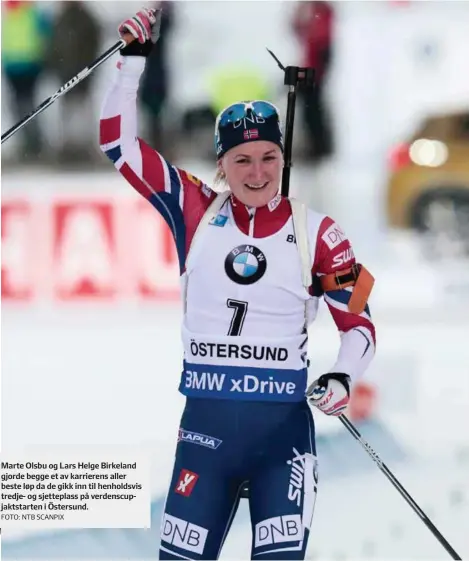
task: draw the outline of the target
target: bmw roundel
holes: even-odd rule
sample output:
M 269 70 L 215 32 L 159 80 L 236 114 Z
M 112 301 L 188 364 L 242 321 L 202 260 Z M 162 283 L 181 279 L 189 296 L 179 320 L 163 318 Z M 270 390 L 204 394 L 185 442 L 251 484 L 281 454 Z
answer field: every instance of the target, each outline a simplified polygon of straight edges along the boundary
M 252 284 L 260 280 L 265 273 L 267 266 L 265 255 L 257 247 L 250 245 L 240 245 L 233 249 L 228 255 L 225 260 L 225 272 L 232 281 L 238 284 L 247 285 Z

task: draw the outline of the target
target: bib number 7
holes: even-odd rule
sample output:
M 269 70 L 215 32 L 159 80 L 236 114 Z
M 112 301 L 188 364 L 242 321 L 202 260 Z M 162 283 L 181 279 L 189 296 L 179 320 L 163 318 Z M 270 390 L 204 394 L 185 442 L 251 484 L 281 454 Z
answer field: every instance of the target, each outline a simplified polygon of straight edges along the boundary
M 228 332 L 228 336 L 239 336 L 241 333 L 246 315 L 248 308 L 248 302 L 231 299 L 227 299 L 227 306 L 234 310 L 230 326 Z

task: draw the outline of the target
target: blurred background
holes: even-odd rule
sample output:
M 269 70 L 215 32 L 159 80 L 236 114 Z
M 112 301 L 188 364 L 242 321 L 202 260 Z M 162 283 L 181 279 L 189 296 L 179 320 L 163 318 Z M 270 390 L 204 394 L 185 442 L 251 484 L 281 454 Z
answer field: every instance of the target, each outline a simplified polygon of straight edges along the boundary
M 265 49 L 270 47 L 283 64 L 315 66 L 317 87 L 297 96 L 291 194 L 335 218 L 350 237 L 357 256 L 377 278 L 370 304 L 378 335 L 377 358 L 353 395 L 350 414 L 365 437 L 461 556 L 469 555 L 469 432 L 469 71 L 469 3 L 385 0 L 378 2 L 162 1 L 165 15 L 160 43 L 150 58 L 139 89 L 139 134 L 173 163 L 211 184 L 214 176 L 213 124 L 218 110 L 239 99 L 268 98 L 285 113 L 286 93 L 282 73 Z M 126 184 L 98 148 L 99 107 L 116 66 L 113 58 L 2 145 L 2 450 L 51 446 L 141 444 L 152 455 L 152 530 L 85 529 L 77 531 L 2 530 L 3 559 L 156 559 L 160 519 L 172 462 L 183 399 L 177 392 L 181 352 L 179 325 L 181 315 L 177 258 L 169 230 L 157 213 Z M 308 559 L 446 559 L 446 552 L 339 422 L 316 415 L 321 482 L 308 552 Z M 94 2 L 2 2 L 1 128 L 3 133 L 115 42 L 117 26 L 142 6 L 141 1 Z M 323 309 L 311 332 L 311 380 L 331 366 L 340 340 L 331 319 Z M 249 511 L 243 501 L 222 554 L 223 559 L 249 558 L 250 545 Z

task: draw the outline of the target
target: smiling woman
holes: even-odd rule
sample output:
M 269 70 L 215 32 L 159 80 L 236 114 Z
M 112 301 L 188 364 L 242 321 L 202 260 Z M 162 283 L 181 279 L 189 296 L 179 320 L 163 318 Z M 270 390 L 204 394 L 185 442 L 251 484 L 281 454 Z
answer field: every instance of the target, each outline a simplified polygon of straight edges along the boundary
M 217 154 L 217 181 L 225 183 L 240 202 L 250 207 L 261 207 L 266 205 L 276 196 L 279 191 L 283 165 L 283 136 L 281 131 L 279 114 L 277 109 L 271 102 L 257 100 L 249 102 L 239 102 L 231 105 L 220 112 L 216 120 L 215 129 L 215 147 Z
M 257 142 L 251 142 L 231 148 L 220 160 L 218 164 L 221 178 L 224 178 L 232 193 L 242 203 L 251 207 L 261 207 L 269 203 L 278 193 L 281 179 L 283 164 L 283 156 L 280 148 L 271 142 L 262 140 Z
M 145 66 L 145 59 L 158 35 L 158 13 L 144 9 L 121 25 L 120 33 L 131 32 L 137 40 L 122 50 L 116 76 L 103 105 L 100 129 L 101 147 L 125 179 L 159 211 L 172 230 L 179 256 L 184 305 L 182 333 L 184 352 L 179 391 L 187 398 L 181 421 L 175 460 L 161 528 L 160 559 L 218 559 L 244 489 L 248 484 L 253 534 L 251 559 L 304 559 L 313 515 L 318 480 L 314 421 L 308 403 L 328 415 L 340 415 L 348 405 L 351 387 L 374 357 L 375 336 L 367 301 L 374 280 L 362 265 L 357 264 L 347 236 L 333 220 L 279 193 L 283 166 L 283 140 L 278 109 L 266 100 L 236 102 L 220 112 L 215 125 L 215 146 L 218 175 L 229 188 L 219 194 L 191 174 L 169 162 L 137 136 L 136 105 L 139 80 Z M 332 367 L 308 387 L 308 327 L 315 319 L 322 295 L 342 336 L 338 356 Z

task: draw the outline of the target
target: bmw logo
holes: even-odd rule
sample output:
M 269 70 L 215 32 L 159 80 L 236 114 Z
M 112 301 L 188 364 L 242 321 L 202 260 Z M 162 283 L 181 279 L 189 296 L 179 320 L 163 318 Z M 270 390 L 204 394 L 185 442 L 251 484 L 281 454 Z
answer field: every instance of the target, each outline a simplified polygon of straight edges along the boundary
M 257 248 L 251 245 L 240 245 L 233 249 L 228 255 L 225 260 L 225 272 L 232 281 L 238 284 L 247 285 L 252 284 L 260 280 L 265 273 L 267 266 L 265 255 Z

